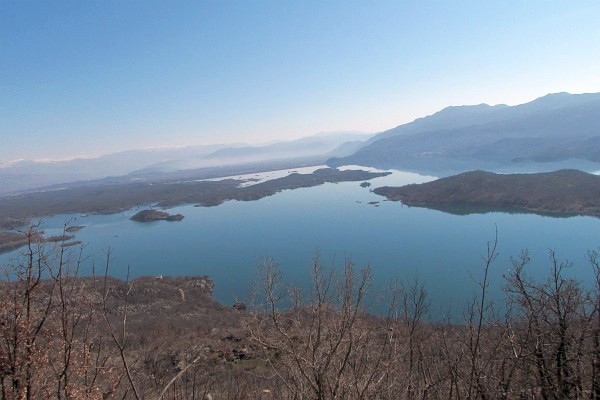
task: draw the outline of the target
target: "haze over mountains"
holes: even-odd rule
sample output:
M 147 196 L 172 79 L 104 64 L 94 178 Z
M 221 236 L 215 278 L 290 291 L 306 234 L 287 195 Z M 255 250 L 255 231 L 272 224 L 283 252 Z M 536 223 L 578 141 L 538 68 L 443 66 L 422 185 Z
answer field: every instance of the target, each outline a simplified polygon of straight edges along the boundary
M 328 158 L 335 156 L 345 156 L 353 153 L 371 135 L 358 132 L 340 132 L 317 135 L 287 142 L 280 142 L 261 146 L 244 144 L 193 146 L 177 148 L 130 150 L 91 158 L 79 158 L 63 161 L 39 161 L 23 160 L 0 166 L 0 195 L 19 192 L 59 184 L 125 176 L 132 180 L 141 177 L 172 174 L 176 172 L 225 166 L 245 165 L 286 160 L 293 163 L 323 164 Z
M 499 105 L 491 106 L 485 104 L 470 106 L 448 107 L 432 115 L 381 133 L 370 139 L 367 145 L 348 157 L 330 159 L 329 165 L 357 164 L 382 168 L 395 168 L 440 173 L 463 171 L 474 169 L 515 169 L 526 168 L 540 170 L 551 168 L 551 163 L 562 163 L 566 166 L 594 168 L 592 163 L 600 162 L 600 93 L 575 95 L 564 93 L 547 95 L 525 104 L 514 106 Z
M 600 170 L 600 93 L 584 94 L 557 93 L 544 96 L 528 103 L 514 106 L 486 104 L 448 107 L 432 115 L 424 117 L 373 136 L 356 132 L 316 135 L 292 141 L 259 146 L 245 145 L 219 145 L 193 146 L 181 148 L 125 151 L 95 158 L 50 162 L 21 161 L 0 167 L 0 195 L 8 194 L 77 181 L 85 181 L 122 176 L 121 182 L 144 178 L 161 176 L 165 179 L 192 178 L 204 170 L 213 177 L 222 171 L 214 169 L 229 166 L 254 166 L 254 171 L 266 162 L 276 163 L 284 168 L 327 163 L 330 167 L 351 164 L 383 168 L 396 168 L 443 176 L 474 169 L 483 169 L 501 171 L 545 171 L 562 168 L 576 168 L 589 171 Z

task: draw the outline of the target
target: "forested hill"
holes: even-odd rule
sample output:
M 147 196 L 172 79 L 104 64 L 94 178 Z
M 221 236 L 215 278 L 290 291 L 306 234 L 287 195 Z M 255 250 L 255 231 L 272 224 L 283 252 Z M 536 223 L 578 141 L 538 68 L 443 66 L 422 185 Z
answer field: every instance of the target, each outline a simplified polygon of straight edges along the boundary
M 491 210 L 520 210 L 540 213 L 590 215 L 600 217 L 600 177 L 595 175 L 575 170 L 560 170 L 556 172 L 528 174 L 499 174 L 482 171 L 472 171 L 422 184 L 413 184 L 400 187 L 383 187 L 375 189 L 375 193 L 410 206 L 421 206 L 448 210 L 453 208 L 468 212 L 467 207 L 484 208 Z

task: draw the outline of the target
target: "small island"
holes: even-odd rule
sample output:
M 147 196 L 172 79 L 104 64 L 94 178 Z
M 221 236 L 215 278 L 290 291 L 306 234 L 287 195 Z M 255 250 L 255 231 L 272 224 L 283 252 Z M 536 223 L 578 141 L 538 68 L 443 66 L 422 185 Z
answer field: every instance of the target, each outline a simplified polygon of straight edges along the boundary
M 166 221 L 180 221 L 185 217 L 180 214 L 171 215 L 164 211 L 148 209 L 149 210 L 144 210 L 137 213 L 129 219 L 138 222 L 150 222 L 163 220 Z
M 374 189 L 374 193 L 384 196 L 393 201 L 400 201 L 405 205 L 431 208 L 458 214 L 497 211 L 529 212 L 556 216 L 581 215 L 600 217 L 600 176 L 595 175 L 576 170 L 560 170 L 555 172 L 523 174 L 499 174 L 482 171 L 472 171 L 422 184 L 413 184 L 400 187 L 382 187 Z
M 65 247 L 70 247 L 80 245 L 83 243 L 80 241 L 71 241 L 69 242 L 65 242 L 60 246 Z

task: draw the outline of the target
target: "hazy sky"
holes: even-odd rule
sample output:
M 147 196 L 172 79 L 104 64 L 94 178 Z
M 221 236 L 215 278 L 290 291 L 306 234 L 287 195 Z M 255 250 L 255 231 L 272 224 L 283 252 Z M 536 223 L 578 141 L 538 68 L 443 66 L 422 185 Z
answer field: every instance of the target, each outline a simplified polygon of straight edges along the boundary
M 20 1 L 0 0 L 0 163 L 17 158 L 37 159 L 90 155 L 131 148 L 238 142 L 259 142 L 300 137 L 322 132 L 347 130 L 381 131 L 432 113 L 448 105 L 522 103 L 551 92 L 600 92 L 600 1 L 326 1 L 141 1 Z

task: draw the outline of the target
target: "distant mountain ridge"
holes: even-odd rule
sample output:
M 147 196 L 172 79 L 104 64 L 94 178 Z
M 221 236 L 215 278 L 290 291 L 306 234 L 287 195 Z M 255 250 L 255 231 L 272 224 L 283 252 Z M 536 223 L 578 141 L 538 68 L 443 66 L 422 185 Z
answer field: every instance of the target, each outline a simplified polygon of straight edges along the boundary
M 580 94 L 557 93 L 547 95 L 531 102 L 515 106 L 500 105 L 492 106 L 483 104 L 471 106 L 448 107 L 434 114 L 383 132 L 370 139 L 368 143 L 350 156 L 330 159 L 327 163 L 332 166 L 355 164 L 383 168 L 400 168 L 429 171 L 463 171 L 473 169 L 490 169 L 506 167 L 517 167 L 523 164 L 534 164 L 543 169 L 542 163 L 576 160 L 600 162 L 600 93 Z
M 326 163 L 330 166 L 355 164 L 380 168 L 396 168 L 434 174 L 439 176 L 476 169 L 515 171 L 547 170 L 562 168 L 577 168 L 591 171 L 600 169 L 600 93 L 577 94 L 557 93 L 547 95 L 525 104 L 510 106 L 502 104 L 492 106 L 484 104 L 446 107 L 438 112 L 373 136 L 356 132 L 344 132 L 311 136 L 296 140 L 265 145 L 225 145 L 193 146 L 181 148 L 125 151 L 95 158 L 50 162 L 21 161 L 0 165 L 0 195 L 13 194 L 64 183 L 120 177 L 135 179 L 198 169 L 286 161 L 286 166 L 316 165 Z
M 0 165 L 0 195 L 15 193 L 62 184 L 103 179 L 111 177 L 126 177 L 130 179 L 195 170 L 252 164 L 261 165 L 272 162 L 287 160 L 286 165 L 324 164 L 327 159 L 334 156 L 345 156 L 351 154 L 372 135 L 356 132 L 339 132 L 311 136 L 291 141 L 284 141 L 266 145 L 247 145 L 243 144 L 191 146 L 176 148 L 143 149 L 119 152 L 92 158 L 79 158 L 62 161 L 41 161 L 21 160 Z
M 316 155 L 337 154 L 337 150 L 349 143 L 357 141 L 361 142 L 372 136 L 358 133 L 347 133 L 343 134 L 336 134 L 311 136 L 291 141 L 281 142 L 263 146 L 229 146 L 218 150 L 204 157 L 205 160 L 219 160 L 223 163 L 237 163 L 253 161 L 257 158 L 282 159 L 294 157 L 312 156 Z

